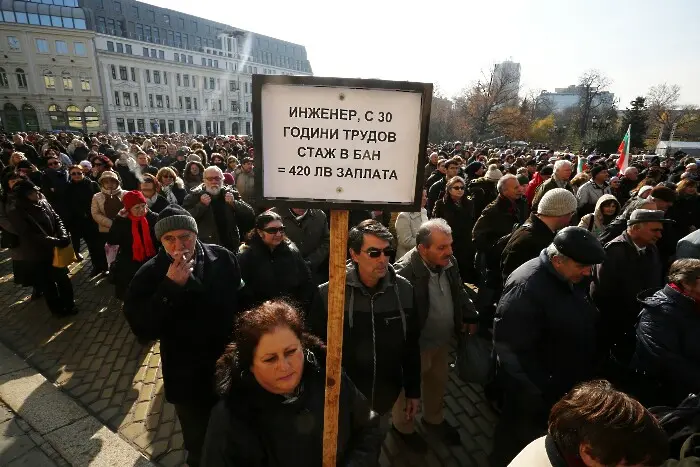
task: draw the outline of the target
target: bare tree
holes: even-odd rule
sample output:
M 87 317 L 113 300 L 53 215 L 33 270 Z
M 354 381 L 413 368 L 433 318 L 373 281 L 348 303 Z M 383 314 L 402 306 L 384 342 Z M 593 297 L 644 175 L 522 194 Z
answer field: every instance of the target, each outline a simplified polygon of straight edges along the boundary
M 651 87 L 648 92 L 646 99 L 650 122 L 650 130 L 661 128 L 661 140 L 668 140 L 674 124 L 677 130 L 681 130 L 685 127 L 693 125 L 699 118 L 696 106 L 689 105 L 683 106 L 678 104 L 681 89 L 679 85 L 664 83 Z
M 580 78 L 577 88 L 579 93 L 578 112 L 578 120 L 579 136 L 583 139 L 587 134 L 591 118 L 598 110 L 602 106 L 606 106 L 606 101 L 600 97 L 607 89 L 610 84 L 610 80 L 597 70 L 587 70 Z

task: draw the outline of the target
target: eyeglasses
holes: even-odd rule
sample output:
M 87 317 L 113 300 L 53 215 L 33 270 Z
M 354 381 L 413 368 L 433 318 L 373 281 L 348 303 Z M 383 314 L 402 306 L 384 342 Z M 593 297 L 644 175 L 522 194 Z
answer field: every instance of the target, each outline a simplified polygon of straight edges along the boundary
M 73 176 L 81 176 L 84 174 L 81 172 L 71 172 L 70 175 Z
M 165 235 L 161 237 L 161 241 L 165 243 L 171 244 L 178 240 L 182 243 L 184 243 L 190 241 L 194 236 L 194 234 L 190 233 L 186 234 L 184 234 L 177 236 Z
M 210 182 L 220 181 L 223 179 L 220 177 L 204 177 L 205 179 L 206 180 Z
M 455 186 L 451 187 L 451 189 L 459 191 L 464 191 L 465 189 L 465 187 L 463 186 Z
M 384 256 L 389 257 L 393 256 L 395 253 L 395 249 L 388 247 L 382 250 L 375 248 L 371 247 L 373 248 L 369 248 L 364 252 L 371 258 L 375 258 L 373 259 L 379 258 L 381 254 L 384 254 Z
M 280 226 L 282 227 L 270 227 L 262 229 L 265 232 L 272 235 L 275 235 L 279 233 L 285 233 L 286 227 L 284 226 Z

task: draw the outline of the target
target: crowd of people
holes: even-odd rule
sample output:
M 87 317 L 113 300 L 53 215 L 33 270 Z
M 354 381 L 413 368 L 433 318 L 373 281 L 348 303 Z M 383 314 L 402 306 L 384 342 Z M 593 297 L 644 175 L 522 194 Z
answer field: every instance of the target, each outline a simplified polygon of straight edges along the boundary
M 422 208 L 417 212 L 351 210 L 348 234 L 341 394 L 337 444 L 339 465 L 368 466 L 377 464 L 382 442 L 389 430 L 415 455 L 425 455 L 429 444 L 416 429 L 417 417 L 426 432 L 450 446 L 462 444 L 460 431 L 444 418 L 443 407 L 455 339 L 484 339 L 494 350 L 488 358 L 497 375 L 485 384 L 485 393 L 499 414 L 490 465 L 658 465 L 679 453 L 669 450 L 666 429 L 645 407 L 675 407 L 700 390 L 700 253 L 700 173 L 691 157 L 639 158 L 618 169 L 617 155 L 577 155 L 561 152 L 456 143 L 427 147 Z M 92 268 L 89 277 L 108 279 L 133 332 L 142 343 L 160 340 L 165 396 L 176 407 L 190 466 L 248 465 L 252 466 L 321 465 L 328 288 L 329 226 L 326 210 L 263 206 L 256 202 L 252 140 L 245 138 L 183 135 L 47 135 L 18 133 L 2 141 L 0 210 L 1 246 L 9 250 L 16 284 L 31 288 L 33 301 L 45 297 L 47 308 L 58 318 L 78 313 L 68 268 L 55 265 L 56 251 L 72 247 L 80 263 L 86 248 Z

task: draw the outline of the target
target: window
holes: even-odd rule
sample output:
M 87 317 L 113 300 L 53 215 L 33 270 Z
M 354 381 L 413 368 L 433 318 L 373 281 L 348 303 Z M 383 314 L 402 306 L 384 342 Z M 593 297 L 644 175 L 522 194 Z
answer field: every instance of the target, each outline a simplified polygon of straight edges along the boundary
M 188 55 L 188 62 L 189 64 L 193 64 L 193 57 L 192 55 Z
M 114 65 L 110 65 L 111 71 L 112 79 L 115 80 L 117 79 L 116 68 L 116 66 Z
M 178 96 L 178 98 L 179 108 L 182 109 L 183 107 L 183 100 L 182 96 Z
M 135 68 L 133 67 L 130 68 L 131 81 L 134 81 L 135 83 L 136 79 Z
M 128 44 L 125 45 L 126 53 L 129 54 L 133 54 L 132 46 Z
M 163 50 L 159 50 L 158 53 L 158 58 L 161 59 L 165 59 L 165 55 Z
M 168 85 L 168 74 L 167 72 L 163 72 L 163 78 L 164 84 Z
M 229 84 L 229 91 L 233 91 L 232 92 L 237 90 L 236 81 L 231 81 L 230 79 Z
M 153 38 L 156 43 L 160 43 L 160 37 L 159 30 L 157 27 L 153 27 L 152 30 Z
M 206 66 L 206 58 L 202 57 L 201 60 L 201 62 L 202 66 Z
M 214 60 L 213 62 L 213 66 L 216 68 L 220 67 L 218 65 L 218 60 Z
M 218 103 L 219 111 L 222 111 L 223 109 L 222 104 L 222 100 L 218 100 Z
M 9 84 L 6 72 L 4 68 L 0 67 L 0 87 L 9 87 Z
M 73 83 L 72 78 L 69 72 L 63 72 L 62 75 L 62 81 L 64 90 L 68 90 L 72 91 L 73 89 Z
M 114 46 L 114 42 L 110 41 L 107 41 L 107 50 L 111 52 L 114 52 L 115 50 Z
M 161 81 L 160 76 L 160 72 L 158 71 L 153 71 L 153 80 L 155 84 L 160 84 Z
M 248 82 L 244 83 L 244 87 L 245 93 L 248 93 L 248 83 L 246 83 Z
M 204 104 L 205 102 L 204 108 L 207 109 L 209 104 L 209 99 L 205 99 Z
M 165 24 L 170 25 L 170 16 L 165 14 L 163 16 L 163 20 Z
M 151 82 L 151 77 L 150 70 L 146 70 L 146 82 L 149 83 Z
M 137 19 L 139 18 L 139 11 L 138 6 L 132 6 L 131 8 L 132 12 L 132 16 Z
M 231 101 L 230 102 L 230 110 L 233 112 L 238 112 L 239 108 L 238 106 L 238 102 L 234 100 L 233 100 Z
M 196 82 L 196 77 L 194 74 L 192 77 L 192 87 L 195 88 L 197 87 Z
M 204 89 L 208 89 L 208 82 L 206 78 L 204 78 L 203 81 L 203 87 Z
M 197 98 L 193 98 L 193 105 L 195 110 L 198 110 L 197 103 Z
M 208 66 L 211 67 L 213 66 L 212 61 L 212 59 L 208 59 L 207 62 Z
M 156 49 L 150 49 L 150 56 L 151 58 L 155 58 L 157 57 L 157 53 Z
M 185 97 L 185 104 L 186 110 L 191 110 L 192 106 L 191 105 L 191 98 L 189 97 Z
M 82 74 L 80 75 L 81 89 L 83 91 L 91 91 L 91 83 L 89 79 Z
M 147 12 L 147 16 L 149 20 L 154 21 L 155 21 L 155 14 L 154 10 L 148 10 Z
M 11 51 L 19 51 L 20 49 L 20 42 L 18 38 L 14 36 L 8 36 L 7 38 L 9 47 Z
M 197 28 L 198 26 L 197 21 L 192 20 L 192 28 L 194 32 L 197 32 Z
M 133 94 L 134 102 L 134 106 L 139 107 L 139 103 L 138 94 L 136 93 Z
M 181 76 L 178 72 L 176 75 L 176 80 L 177 86 L 181 86 Z
M 178 53 L 174 53 L 174 59 L 176 62 L 179 61 L 179 55 Z
M 249 121 L 247 122 L 246 123 L 246 134 L 249 135 L 251 134 L 251 125 Z
M 119 73 L 120 79 L 125 81 L 128 80 L 127 66 L 120 66 L 119 69 Z
M 154 107 L 154 103 L 153 94 L 149 94 L 148 96 L 149 102 L 149 107 L 153 108 Z
M 163 108 L 163 96 L 161 95 L 156 95 L 156 107 L 159 108 Z
M 143 49 L 143 56 L 145 57 L 149 57 L 149 49 L 145 47 Z
M 118 132 L 122 132 L 122 133 L 126 131 L 125 123 L 124 118 L 117 118 L 116 120 L 117 124 L 117 128 Z
M 47 40 L 43 39 L 35 39 L 37 52 L 45 54 L 49 53 L 49 49 Z
M 247 100 L 245 104 L 246 109 L 246 113 L 250 112 L 249 107 L 249 103 Z
M 123 45 L 122 43 L 116 43 L 116 50 L 118 53 L 122 53 L 124 52 Z
M 166 108 L 168 108 L 169 110 L 170 106 L 170 100 L 168 95 L 165 96 L 165 100 Z
M 123 98 L 124 106 L 131 106 L 131 96 L 129 92 L 124 92 L 123 94 Z
M 120 106 L 120 96 L 119 91 L 114 91 L 114 102 L 116 106 Z
M 188 74 L 184 74 L 183 77 L 183 83 L 184 87 L 189 87 L 190 85 L 189 75 Z
M 27 82 L 26 75 L 23 69 L 19 68 L 16 69 L 16 75 L 19 89 L 20 88 L 27 88 Z
M 179 47 L 182 45 L 181 34 L 180 32 L 175 32 L 175 38 L 174 36 L 175 45 Z
M 56 54 L 63 55 L 64 55 L 68 54 L 68 50 L 67 43 L 64 41 L 58 40 L 56 41 L 55 42 Z
M 183 18 L 178 18 L 178 23 L 179 29 L 184 30 L 185 26 L 185 22 Z

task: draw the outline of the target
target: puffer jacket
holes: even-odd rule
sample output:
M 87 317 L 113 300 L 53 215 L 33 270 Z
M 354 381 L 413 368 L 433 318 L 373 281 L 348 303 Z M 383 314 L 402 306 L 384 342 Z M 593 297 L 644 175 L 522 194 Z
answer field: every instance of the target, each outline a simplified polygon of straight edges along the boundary
M 642 307 L 636 331 L 636 349 L 631 366 L 643 371 L 664 388 L 661 392 L 670 397 L 669 404 L 678 402 L 691 393 L 700 393 L 700 315 L 700 304 L 671 284 L 666 286 L 652 295 L 640 300 Z
M 221 399 L 212 411 L 203 450 L 202 465 L 209 467 L 245 466 L 250 467 L 322 467 L 325 379 L 325 349 L 310 345 L 306 352 L 299 394 L 293 399 L 268 392 L 260 386 L 250 372 L 238 366 L 232 353 L 226 352 L 218 363 L 217 384 Z M 337 447 L 337 465 L 351 467 L 375 467 L 377 463 L 384 435 L 379 426 L 379 417 L 371 411 L 368 402 L 344 373 L 341 382 L 339 403 Z
M 117 197 L 121 201 L 125 192 L 120 186 L 114 190 L 108 190 L 103 187 L 100 187 L 100 192 L 95 194 L 92 199 L 91 208 L 91 213 L 94 220 L 98 225 L 99 232 L 104 233 L 108 233 L 114 220 L 106 216 L 104 206 L 108 197 L 111 198 Z
M 369 400 L 373 409 L 382 415 L 389 412 L 403 388 L 407 398 L 419 398 L 421 381 L 420 372 L 419 321 L 413 302 L 413 288 L 407 280 L 397 275 L 391 265 L 374 292 L 369 291 L 360 281 L 355 265 L 349 260 L 346 269 L 346 280 L 343 349 L 343 367 L 357 387 Z M 311 325 L 313 332 L 325 340 L 327 327 L 328 283 L 319 286 L 319 294 L 312 309 Z
M 597 236 L 600 236 L 604 231 L 606 227 L 609 223 L 604 223 L 604 217 L 601 206 L 604 203 L 611 200 L 615 202 L 617 208 L 615 216 L 619 215 L 621 211 L 621 207 L 620 204 L 613 194 L 605 194 L 600 197 L 596 203 L 594 213 L 587 214 L 582 217 L 578 225 L 590 231 Z

